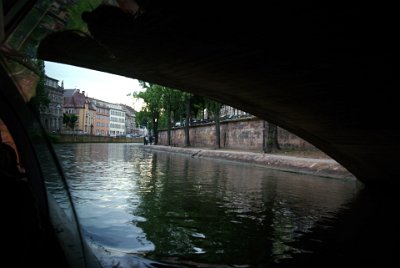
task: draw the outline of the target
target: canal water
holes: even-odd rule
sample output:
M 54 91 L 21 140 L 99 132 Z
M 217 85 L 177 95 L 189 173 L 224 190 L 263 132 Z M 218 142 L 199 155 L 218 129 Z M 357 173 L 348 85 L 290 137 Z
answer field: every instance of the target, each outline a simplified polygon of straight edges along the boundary
M 371 263 L 371 257 L 364 249 L 358 250 L 368 239 L 361 238 L 367 233 L 372 216 L 365 212 L 367 206 L 363 200 L 363 186 L 354 180 L 331 179 L 279 171 L 248 165 L 210 159 L 192 158 L 184 155 L 144 151 L 138 144 L 65 144 L 54 146 L 62 164 L 84 234 L 95 250 L 97 256 L 105 267 L 133 267 L 132 263 L 141 259 L 185 267 L 302 267 L 337 267 L 343 260 L 358 267 Z M 386 256 L 388 251 L 383 249 L 382 254 Z M 160 264 L 153 267 L 165 267 Z M 391 245 L 381 245 L 385 248 Z

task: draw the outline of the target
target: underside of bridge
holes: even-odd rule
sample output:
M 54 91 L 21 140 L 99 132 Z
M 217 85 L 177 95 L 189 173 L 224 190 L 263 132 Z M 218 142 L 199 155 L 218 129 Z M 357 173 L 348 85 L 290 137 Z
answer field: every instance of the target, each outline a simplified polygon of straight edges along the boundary
M 391 53 L 378 43 L 380 39 L 362 39 L 367 30 L 374 33 L 380 32 L 373 25 L 362 22 L 359 8 L 348 3 L 318 4 L 301 1 L 291 4 L 285 1 L 255 1 L 251 3 L 226 1 L 136 1 L 141 8 L 125 12 L 117 7 L 100 7 L 82 15 L 90 31 L 90 36 L 73 31 L 58 32 L 47 36 L 39 45 L 38 55 L 41 59 L 74 65 L 126 76 L 190 92 L 217 100 L 248 112 L 287 129 L 313 144 L 335 159 L 366 184 L 381 184 L 396 183 L 400 168 L 398 153 L 400 148 L 397 109 L 391 66 L 386 63 Z

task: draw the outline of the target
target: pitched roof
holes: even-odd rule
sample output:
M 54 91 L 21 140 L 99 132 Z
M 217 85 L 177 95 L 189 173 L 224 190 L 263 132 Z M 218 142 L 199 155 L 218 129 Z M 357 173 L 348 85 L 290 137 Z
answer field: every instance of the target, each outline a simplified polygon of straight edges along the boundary
M 85 100 L 86 98 L 84 94 L 79 92 L 81 91 L 78 89 L 67 89 L 65 90 L 64 91 L 64 107 L 69 108 L 84 108 L 85 106 Z

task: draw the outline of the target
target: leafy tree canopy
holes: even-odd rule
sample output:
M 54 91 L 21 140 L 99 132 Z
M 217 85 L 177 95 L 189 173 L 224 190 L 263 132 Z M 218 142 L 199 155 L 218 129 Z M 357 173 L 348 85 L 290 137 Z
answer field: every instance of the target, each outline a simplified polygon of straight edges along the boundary
M 29 102 L 34 112 L 38 114 L 44 109 L 48 108 L 50 101 L 48 94 L 48 93 L 45 88 L 45 70 L 44 61 L 40 60 L 36 60 L 37 69 L 39 72 L 39 80 L 36 89 L 36 94 L 35 96 L 31 98 L 30 102 Z
M 68 114 L 64 113 L 63 116 L 63 123 L 68 127 L 72 129 L 70 130 L 74 130 L 76 122 L 77 122 L 78 118 L 78 116 L 74 114 Z

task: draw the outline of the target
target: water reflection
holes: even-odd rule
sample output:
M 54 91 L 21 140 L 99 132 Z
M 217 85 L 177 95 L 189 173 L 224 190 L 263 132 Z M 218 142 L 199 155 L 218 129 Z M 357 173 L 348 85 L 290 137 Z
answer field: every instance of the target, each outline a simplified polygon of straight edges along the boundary
M 352 181 L 331 180 L 205 159 L 194 159 L 175 154 L 143 152 L 138 145 L 118 144 L 78 144 L 74 145 L 61 145 L 56 148 L 62 160 L 82 224 L 89 238 L 109 251 L 139 254 L 148 258 L 169 263 L 237 265 L 266 266 L 283 262 L 300 253 L 305 253 L 309 250 L 296 243 L 312 230 L 318 222 L 334 219 L 339 211 L 346 208 L 346 204 L 354 198 L 358 191 L 356 182 Z
M 111 250 L 117 249 L 122 252 L 131 253 L 147 252 L 154 249 L 154 245 L 146 239 L 145 233 L 132 222 L 138 222 L 146 220 L 139 216 L 133 215 L 132 212 L 140 202 L 139 197 L 136 193 L 137 187 L 134 182 L 136 178 L 134 170 L 130 167 L 126 147 L 116 147 L 111 144 L 83 144 L 74 146 L 61 146 L 57 148 L 61 156 L 70 189 L 73 195 L 80 221 L 84 228 L 86 235 L 93 241 Z
M 135 213 L 149 220 L 137 224 L 147 233 L 149 239 L 154 242 L 156 249 L 147 255 L 152 258 L 167 260 L 175 259 L 184 260 L 195 260 L 199 262 L 238 265 L 252 265 L 274 261 L 287 257 L 299 250 L 289 246 L 289 242 L 295 241 L 302 233 L 306 233 L 321 217 L 329 217 L 354 195 L 356 190 L 353 184 L 340 181 L 326 181 L 319 178 L 298 175 L 245 166 L 236 166 L 231 164 L 201 159 L 192 159 L 182 156 L 156 152 L 151 166 L 140 175 L 139 183 L 144 190 L 137 192 L 143 199 Z

